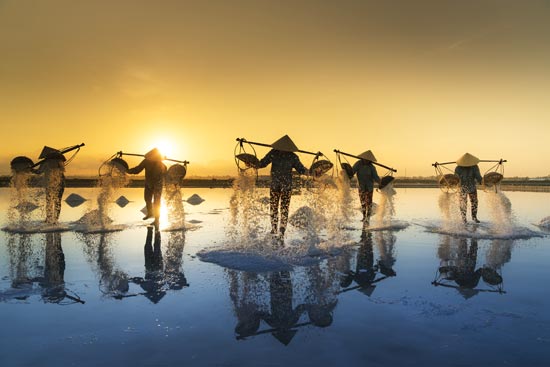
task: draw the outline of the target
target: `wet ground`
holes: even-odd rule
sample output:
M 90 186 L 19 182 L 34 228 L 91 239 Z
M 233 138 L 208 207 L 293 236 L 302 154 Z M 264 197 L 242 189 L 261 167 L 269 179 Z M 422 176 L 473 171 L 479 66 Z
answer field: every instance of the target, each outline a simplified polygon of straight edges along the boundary
M 124 207 L 112 205 L 113 230 L 88 233 L 73 224 L 92 207 L 95 189 L 66 189 L 65 197 L 74 192 L 89 200 L 75 208 L 63 203 L 60 229 L 41 233 L 0 232 L 0 366 L 66 365 L 71 366 L 124 365 L 149 366 L 182 365 L 205 366 L 407 366 L 550 366 L 550 293 L 546 284 L 550 276 L 550 240 L 545 229 L 533 225 L 550 215 L 550 193 L 506 192 L 512 206 L 515 224 L 495 233 L 484 197 L 480 192 L 480 226 L 455 229 L 443 226 L 436 189 L 397 189 L 394 225 L 385 230 L 362 231 L 356 206 L 352 220 L 336 235 L 311 238 L 298 229 L 290 229 L 283 248 L 269 239 L 265 212 L 256 212 L 257 226 L 247 235 L 258 237 L 250 249 L 247 241 L 239 243 L 231 224 L 230 189 L 184 189 L 183 198 L 196 194 L 206 200 L 198 205 L 185 204 L 187 229 L 155 232 L 141 222 L 141 189 L 126 189 L 119 192 L 131 201 Z M 8 226 L 9 189 L 0 189 L 1 227 Z M 304 205 L 305 195 L 293 197 L 291 213 Z

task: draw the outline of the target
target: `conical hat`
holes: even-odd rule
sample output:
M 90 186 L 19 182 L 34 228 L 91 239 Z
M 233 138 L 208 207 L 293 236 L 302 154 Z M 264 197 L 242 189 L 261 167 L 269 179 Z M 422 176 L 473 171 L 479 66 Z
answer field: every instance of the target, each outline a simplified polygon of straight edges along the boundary
M 464 155 L 459 158 L 456 162 L 457 166 L 467 167 L 474 166 L 478 164 L 480 160 L 476 157 L 468 153 L 465 153 Z
M 295 152 L 299 150 L 298 148 L 291 139 L 288 135 L 283 136 L 283 137 L 271 144 L 272 148 L 276 149 L 277 150 L 291 152 Z
M 369 161 L 373 162 L 377 162 L 377 161 L 374 155 L 371 150 L 369 150 L 364 152 L 357 156 L 360 158 Z
M 162 161 L 164 157 L 162 156 L 160 152 L 157 148 L 154 148 L 145 154 L 145 158 L 152 161 Z
M 49 157 L 55 154 L 59 154 L 61 152 L 57 149 L 46 146 L 44 146 L 42 151 L 39 157 L 39 159 L 44 159 Z

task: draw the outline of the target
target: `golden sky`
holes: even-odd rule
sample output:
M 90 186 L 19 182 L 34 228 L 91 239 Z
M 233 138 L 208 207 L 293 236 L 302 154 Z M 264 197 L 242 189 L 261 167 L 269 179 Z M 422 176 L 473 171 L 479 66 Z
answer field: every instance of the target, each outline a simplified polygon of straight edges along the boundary
M 399 176 L 432 175 L 434 161 L 453 161 L 467 151 L 483 159 L 508 159 L 505 176 L 542 176 L 550 174 L 550 1 L 521 0 L 421 1 L 315 0 L 148 1 L 130 0 L 0 0 L 0 121 L 4 132 L 0 150 L 0 174 L 9 174 L 9 160 L 23 154 L 36 160 L 43 145 L 61 148 L 83 142 L 87 144 L 67 169 L 67 175 L 95 175 L 101 162 L 119 150 L 142 154 L 154 146 L 166 146 L 169 156 L 190 161 L 189 176 L 235 175 L 233 150 L 237 136 L 269 144 L 288 133 L 301 150 L 322 151 L 334 161 L 333 148 L 357 154 L 370 148 L 381 163 L 397 168 Z M 308 167 L 312 157 L 302 155 L 302 160 Z M 261 156 L 268 150 L 258 148 Z

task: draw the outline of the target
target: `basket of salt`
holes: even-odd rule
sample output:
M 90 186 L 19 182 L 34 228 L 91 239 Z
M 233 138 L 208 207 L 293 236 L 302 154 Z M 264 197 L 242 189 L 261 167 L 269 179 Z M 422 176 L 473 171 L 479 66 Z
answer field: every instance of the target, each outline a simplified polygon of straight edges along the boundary
M 496 172 L 487 172 L 483 177 L 483 184 L 486 186 L 493 186 L 501 182 L 503 178 L 503 174 Z
M 388 185 L 393 182 L 395 178 L 392 176 L 384 176 L 381 180 L 381 181 L 379 185 L 379 189 L 383 189 Z
M 348 163 L 344 162 L 345 163 L 341 163 L 341 167 L 343 171 L 344 170 L 350 180 L 352 178 L 354 174 L 352 166 Z
M 253 168 L 258 168 L 259 164 L 259 160 L 258 159 L 255 155 L 247 153 L 243 153 L 236 155 L 236 157 L 239 161 L 243 162 L 246 166 L 246 167 Z
M 118 158 L 114 158 L 108 162 L 108 165 L 112 168 L 110 169 L 115 169 L 121 173 L 122 174 L 128 173 L 127 172 L 129 168 L 128 164 L 124 159 L 117 157 Z
M 181 184 L 181 183 L 186 175 L 186 167 L 183 165 L 179 164 L 175 164 L 171 166 L 170 166 L 168 170 L 167 169 L 166 177 L 167 183 L 177 184 Z
M 460 179 L 458 175 L 454 174 L 446 174 L 442 176 L 441 176 L 439 180 L 439 185 L 443 188 L 448 188 L 450 189 L 458 187 L 460 183 Z
M 333 165 L 330 161 L 326 160 L 316 160 L 311 166 L 309 170 L 311 175 L 315 177 L 319 177 L 326 173 L 331 169 L 332 169 Z
M 29 158 L 25 156 L 18 156 L 13 159 L 10 163 L 11 168 L 15 173 L 29 172 L 34 164 L 32 160 Z

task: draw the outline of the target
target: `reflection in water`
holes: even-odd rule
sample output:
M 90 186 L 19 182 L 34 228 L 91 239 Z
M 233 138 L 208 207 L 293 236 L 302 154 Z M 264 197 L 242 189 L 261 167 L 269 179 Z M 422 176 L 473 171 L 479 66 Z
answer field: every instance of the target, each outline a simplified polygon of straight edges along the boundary
M 250 336 L 257 335 L 260 325 L 261 319 L 269 312 L 269 306 L 265 296 L 269 291 L 265 277 L 255 273 L 242 272 L 233 270 L 228 270 L 230 298 L 233 304 L 235 314 L 237 318 L 237 323 L 235 330 L 238 340 Z
M 75 303 L 86 303 L 75 294 L 66 289 L 64 278 L 65 266 L 65 258 L 61 244 L 61 232 L 50 232 L 45 234 L 45 246 L 40 242 L 40 246 L 44 251 L 36 251 L 32 241 L 32 236 L 28 234 L 10 235 L 8 246 L 10 259 L 11 289 L 4 291 L 0 294 L 0 300 L 5 301 L 14 300 L 25 300 L 36 293 L 40 293 L 42 301 L 46 303 L 54 303 L 63 305 Z
M 144 248 L 145 270 L 144 277 L 134 277 L 130 280 L 141 287 L 144 292 L 140 293 L 154 303 L 158 303 L 166 294 L 168 290 L 180 290 L 189 285 L 182 270 L 183 256 L 183 249 L 185 241 L 184 231 L 179 231 L 169 232 L 170 235 L 164 261 L 161 246 L 161 231 L 153 231 L 153 227 L 147 227 L 147 234 Z
M 394 245 L 395 247 L 396 238 L 391 231 L 378 231 L 374 238 L 379 255 L 379 258 L 375 264 L 373 244 L 373 233 L 369 231 L 364 231 L 361 236 L 361 240 L 356 259 L 355 270 L 351 270 L 341 279 L 341 287 L 344 288 L 341 292 L 345 292 L 353 290 L 358 290 L 367 296 L 371 296 L 375 289 L 377 283 L 390 277 L 396 276 L 396 272 L 392 269 L 395 263 Z M 351 286 L 354 281 L 357 286 Z
M 32 235 L 28 234 L 9 234 L 7 246 L 10 264 L 10 270 L 11 286 L 14 288 L 20 288 L 26 284 L 32 284 L 31 279 L 38 274 L 33 275 L 33 271 L 37 271 L 35 264 L 39 263 L 40 259 L 42 258 L 43 254 L 38 253 L 36 246 L 33 246 Z
M 270 303 L 270 312 L 264 315 L 264 320 L 272 329 L 271 334 L 278 340 L 285 345 L 289 344 L 296 333 L 295 327 L 302 326 L 298 324 L 301 315 L 305 310 L 303 303 L 293 308 L 293 287 L 290 272 L 285 271 L 274 272 L 269 275 Z
M 494 240 L 486 255 L 486 265 L 479 267 L 477 266 L 478 258 L 478 240 L 474 238 L 456 238 L 449 236 L 442 236 L 438 251 L 438 255 L 440 259 L 441 263 L 436 274 L 436 279 L 431 283 L 435 286 L 443 286 L 457 289 L 463 297 L 467 299 L 476 295 L 480 292 L 490 292 L 505 293 L 502 288 L 503 282 L 501 273 L 501 268 L 504 263 L 510 260 L 513 240 Z M 490 287 L 488 289 L 479 287 L 480 279 Z
M 81 234 L 79 236 L 85 245 L 84 250 L 88 261 L 91 265 L 93 270 L 97 274 L 99 282 L 99 288 L 104 296 L 119 299 L 129 296 L 129 286 L 128 275 L 118 267 L 116 260 L 112 252 L 112 237 L 114 233 Z
M 333 322 L 333 313 L 337 304 L 338 290 L 340 286 L 338 274 L 347 269 L 349 262 L 346 254 L 341 257 L 334 258 L 307 268 L 300 272 L 297 270 L 293 272 L 286 271 L 272 272 L 268 274 L 258 274 L 231 270 L 227 270 L 229 278 L 230 296 L 237 319 L 237 324 L 235 328 L 236 338 L 240 340 L 264 334 L 270 334 L 284 345 L 288 345 L 301 327 L 314 326 L 323 328 L 330 326 Z M 265 326 L 262 331 L 262 322 Z
M 143 277 L 131 277 L 119 266 L 113 253 L 112 238 L 117 233 L 113 232 L 86 234 L 79 234 L 80 239 L 84 242 L 86 256 L 98 278 L 100 290 L 104 296 L 120 300 L 125 298 L 143 295 L 152 302 L 156 304 L 165 296 L 168 290 L 180 290 L 189 285 L 182 270 L 185 238 L 184 231 L 175 231 L 169 232 L 168 244 L 163 257 L 161 246 L 161 234 L 152 227 L 148 227 L 144 249 L 145 273 Z M 142 290 L 136 292 L 131 289 L 132 284 L 138 285 Z
M 289 345 L 297 331 L 298 327 L 304 326 L 310 323 L 298 323 L 306 308 L 303 304 L 293 307 L 293 284 L 290 271 L 275 272 L 265 275 L 228 270 L 230 281 L 230 295 L 238 321 L 235 330 L 238 339 L 264 334 L 271 334 L 284 345 Z M 262 319 L 269 327 L 259 331 Z

